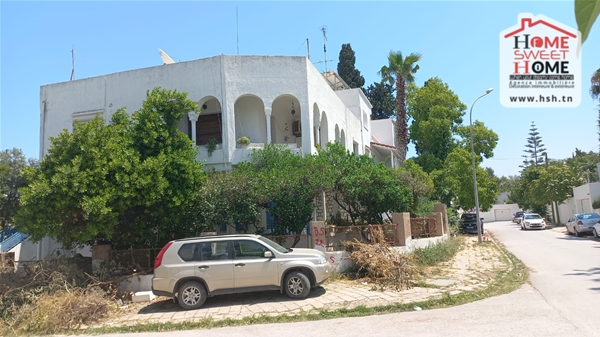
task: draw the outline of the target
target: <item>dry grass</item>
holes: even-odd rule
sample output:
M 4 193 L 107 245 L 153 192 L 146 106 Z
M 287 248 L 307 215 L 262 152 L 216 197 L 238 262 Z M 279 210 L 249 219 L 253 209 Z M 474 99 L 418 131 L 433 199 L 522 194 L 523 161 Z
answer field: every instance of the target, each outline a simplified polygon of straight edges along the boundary
M 376 284 L 376 288 L 381 290 L 391 288 L 397 290 L 406 289 L 413 286 L 420 273 L 419 269 L 413 256 L 395 251 L 386 243 L 383 230 L 372 227 L 371 230 L 372 236 L 371 243 L 363 243 L 357 240 L 344 242 L 343 245 L 349 253 L 349 258 L 358 266 L 357 277 L 361 276 L 367 279 L 372 283 Z
M 116 289 L 113 283 L 99 279 L 91 274 L 82 271 L 80 261 L 58 260 L 43 261 L 19 268 L 16 272 L 12 269 L 4 269 L 0 271 L 0 336 L 31 334 L 53 334 L 73 329 L 96 322 L 108 316 L 117 307 L 115 299 Z

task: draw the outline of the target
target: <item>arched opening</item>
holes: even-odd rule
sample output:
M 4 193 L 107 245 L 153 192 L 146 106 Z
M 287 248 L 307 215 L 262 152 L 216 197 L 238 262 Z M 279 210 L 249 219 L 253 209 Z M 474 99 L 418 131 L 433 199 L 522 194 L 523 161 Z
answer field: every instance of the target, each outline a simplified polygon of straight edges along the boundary
M 337 123 L 335 126 L 335 142 L 341 143 L 340 142 L 340 129 Z
M 328 123 L 327 116 L 325 112 L 323 112 L 321 117 L 320 132 L 320 140 L 321 148 L 325 148 L 327 143 L 329 142 L 329 138 Z
M 313 131 L 314 145 L 320 144 L 319 132 L 320 124 L 320 115 L 318 106 L 315 102 L 315 104 L 313 104 Z
M 285 94 L 277 97 L 272 103 L 271 122 L 271 142 L 281 144 L 295 144 L 297 147 L 300 142 L 302 136 L 301 113 L 301 109 L 300 104 L 297 98 L 289 94 Z
M 345 133 L 343 129 L 341 131 L 340 137 L 340 141 L 342 145 L 343 145 L 345 149 L 346 148 L 346 144 Z
M 266 120 L 264 110 L 264 103 L 259 97 L 252 95 L 243 95 L 237 99 L 234 105 L 235 125 L 235 141 L 244 135 L 249 138 L 251 143 L 266 143 L 267 141 Z
M 221 105 L 218 99 L 212 96 L 207 96 L 198 101 L 198 105 L 200 113 L 196 122 L 195 121 L 196 145 L 206 145 L 210 139 L 216 139 L 217 143 L 222 143 L 223 139 L 222 116 L 222 110 Z M 184 132 L 193 140 L 191 122 L 187 114 L 183 120 L 187 122 L 186 130 L 182 130 L 181 123 L 179 128 Z

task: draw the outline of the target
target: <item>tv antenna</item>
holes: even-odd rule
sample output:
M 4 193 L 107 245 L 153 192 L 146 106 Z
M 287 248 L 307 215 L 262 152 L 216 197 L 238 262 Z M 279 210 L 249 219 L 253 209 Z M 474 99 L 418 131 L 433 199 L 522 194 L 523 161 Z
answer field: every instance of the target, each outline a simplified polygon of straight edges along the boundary
M 74 78 L 75 74 L 74 57 L 75 53 L 73 48 L 71 51 L 72 55 L 72 69 L 70 81 L 73 81 L 75 77 Z
M 327 27 L 326 26 L 322 26 L 321 29 L 324 39 L 324 61 L 316 62 L 314 63 L 316 64 L 321 63 L 325 63 L 325 72 L 327 72 L 327 62 L 330 61 L 334 61 L 332 60 L 327 60 L 326 51 L 326 43 L 327 39 L 326 34 Z
M 159 48 L 158 50 L 164 65 L 168 64 L 172 64 L 176 62 L 165 52 L 161 49 Z

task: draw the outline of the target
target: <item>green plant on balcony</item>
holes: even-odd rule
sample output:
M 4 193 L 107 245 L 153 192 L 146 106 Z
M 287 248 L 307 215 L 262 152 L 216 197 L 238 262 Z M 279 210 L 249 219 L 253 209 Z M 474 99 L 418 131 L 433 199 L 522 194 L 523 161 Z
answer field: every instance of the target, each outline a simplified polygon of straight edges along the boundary
M 242 147 L 247 146 L 250 144 L 250 139 L 248 137 L 244 136 L 238 138 L 237 143 L 242 146 Z
M 211 154 L 216 150 L 217 144 L 217 140 L 216 138 L 212 138 L 208 140 L 207 144 L 207 148 L 209 157 L 213 155 Z

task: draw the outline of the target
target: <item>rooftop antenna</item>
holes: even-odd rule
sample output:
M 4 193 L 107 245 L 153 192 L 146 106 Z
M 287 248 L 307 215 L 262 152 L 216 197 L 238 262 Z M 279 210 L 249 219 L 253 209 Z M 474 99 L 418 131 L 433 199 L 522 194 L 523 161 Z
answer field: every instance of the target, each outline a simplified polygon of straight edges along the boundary
M 158 49 L 160 55 L 164 65 L 167 64 L 172 64 L 176 62 L 165 52 L 161 49 Z
M 239 55 L 239 35 L 238 18 L 238 8 L 236 5 L 236 28 L 237 50 L 237 55 Z
M 327 42 L 326 33 L 327 27 L 322 25 L 321 30 L 323 34 L 324 40 L 324 58 L 325 68 L 325 72 L 327 72 L 327 64 L 326 47 L 326 40 Z
M 73 48 L 71 51 L 72 55 L 72 69 L 70 81 L 73 81 L 75 77 L 75 70 L 74 61 L 74 57 L 75 53 Z
M 310 61 L 310 51 L 309 40 L 308 38 L 306 39 L 307 45 L 307 52 L 308 58 Z

